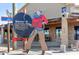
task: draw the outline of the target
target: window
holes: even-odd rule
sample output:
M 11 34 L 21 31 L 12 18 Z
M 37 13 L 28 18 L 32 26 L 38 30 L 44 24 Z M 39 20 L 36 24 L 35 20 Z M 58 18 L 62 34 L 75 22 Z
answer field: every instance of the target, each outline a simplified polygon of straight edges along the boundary
M 49 32 L 49 28 L 48 30 L 44 30 L 45 36 L 46 41 L 52 41 L 50 39 Z
M 56 30 L 56 38 L 60 38 L 61 36 L 61 27 L 57 27 Z
M 79 26 L 75 26 L 75 40 L 79 40 Z

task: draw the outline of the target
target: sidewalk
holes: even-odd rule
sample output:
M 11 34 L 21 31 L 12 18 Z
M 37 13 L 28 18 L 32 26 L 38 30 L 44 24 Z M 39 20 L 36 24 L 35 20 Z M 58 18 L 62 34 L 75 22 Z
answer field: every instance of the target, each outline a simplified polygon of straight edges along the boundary
M 7 45 L 8 44 L 4 44 L 0 45 L 0 54 L 1 56 L 3 52 L 7 54 L 8 55 L 40 55 L 42 51 L 41 52 L 41 47 L 39 46 L 32 46 L 32 47 L 28 54 L 23 52 L 23 50 L 22 46 L 23 46 L 21 42 L 20 46 L 18 43 L 19 46 L 16 48 L 18 49 L 13 51 L 12 48 L 12 43 L 11 45 L 9 54 L 7 50 L 8 50 Z M 48 47 L 49 49 L 50 50 L 46 51 L 45 55 L 49 55 L 58 54 L 79 54 L 79 51 L 72 51 L 69 49 L 67 49 L 69 50 L 64 53 L 60 53 L 59 50 L 60 52 L 60 48 L 58 47 L 54 47 L 50 46 Z

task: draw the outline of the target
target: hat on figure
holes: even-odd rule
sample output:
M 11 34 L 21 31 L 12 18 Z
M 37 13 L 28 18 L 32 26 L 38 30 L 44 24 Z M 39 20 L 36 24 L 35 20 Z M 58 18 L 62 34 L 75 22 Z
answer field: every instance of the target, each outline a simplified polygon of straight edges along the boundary
M 34 11 L 33 18 L 38 18 L 42 15 L 43 15 L 42 11 L 39 10 L 35 12 Z

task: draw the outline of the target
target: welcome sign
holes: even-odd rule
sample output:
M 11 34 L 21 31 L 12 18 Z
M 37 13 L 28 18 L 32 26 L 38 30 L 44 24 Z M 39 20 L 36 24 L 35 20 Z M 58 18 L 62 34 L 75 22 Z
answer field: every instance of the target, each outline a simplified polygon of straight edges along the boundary
M 21 36 L 22 37 L 29 36 L 34 28 L 31 26 L 32 22 L 32 21 L 31 17 L 27 14 L 23 13 L 20 13 L 16 14 L 13 18 L 13 23 L 14 29 L 17 35 Z

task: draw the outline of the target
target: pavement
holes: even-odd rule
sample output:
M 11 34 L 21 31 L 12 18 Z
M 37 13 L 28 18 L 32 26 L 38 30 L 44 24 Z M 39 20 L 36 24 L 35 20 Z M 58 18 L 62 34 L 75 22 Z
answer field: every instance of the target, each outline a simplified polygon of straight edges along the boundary
M 9 53 L 5 52 L 7 53 L 0 52 L 0 55 L 37 55 L 41 55 L 41 51 L 40 50 L 38 51 L 32 51 L 32 50 L 28 52 L 30 53 L 26 54 L 28 53 L 23 53 L 23 52 L 19 50 L 14 50 L 16 51 L 10 51 Z M 51 50 L 53 51 L 47 51 L 46 50 L 45 55 L 64 55 L 62 54 L 67 55 L 79 55 L 79 51 L 68 51 L 64 53 L 62 52 Z
M 12 50 L 12 48 L 10 48 L 10 52 L 9 53 L 7 52 L 8 49 L 7 46 L 4 45 L 2 46 L 2 45 L 0 46 L 0 55 L 41 55 L 42 52 L 40 47 L 34 47 L 31 49 L 28 54 L 23 52 L 23 49 L 22 48 L 19 49 L 17 48 L 17 50 Z M 46 55 L 53 55 L 51 54 L 52 52 L 51 50 L 50 51 L 46 51 Z M 51 49 L 52 49 L 52 48 Z M 53 48 L 54 49 L 54 48 Z
M 10 50 L 10 52 L 7 52 L 7 46 L 5 45 L 1 45 L 0 48 L 0 55 L 41 55 L 42 51 L 41 51 L 40 47 L 34 47 L 30 50 L 28 54 L 23 52 L 23 49 L 21 48 L 13 51 L 11 47 Z M 49 47 L 50 49 L 44 53 L 46 54 L 44 55 L 55 55 L 53 54 L 58 55 L 63 55 L 61 54 L 70 55 L 77 55 L 75 54 L 79 55 L 79 51 L 74 50 L 74 51 L 69 50 L 65 52 L 61 52 L 59 47 Z

